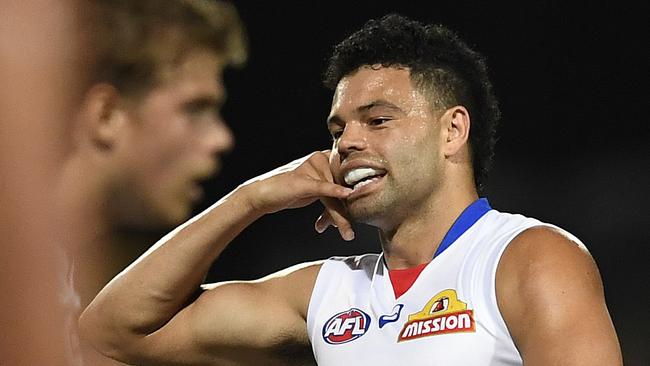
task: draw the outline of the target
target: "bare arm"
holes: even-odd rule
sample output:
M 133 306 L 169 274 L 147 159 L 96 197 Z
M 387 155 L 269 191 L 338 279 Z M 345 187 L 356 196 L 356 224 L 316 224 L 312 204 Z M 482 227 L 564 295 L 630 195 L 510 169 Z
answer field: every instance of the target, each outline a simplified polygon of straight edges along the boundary
M 327 154 L 318 152 L 247 182 L 202 213 L 170 233 L 106 286 L 84 312 L 80 320 L 82 334 L 102 353 L 122 361 L 140 364 L 253 364 L 263 358 L 270 365 L 278 350 L 288 344 L 307 344 L 305 324 L 306 309 L 319 265 L 314 264 L 286 271 L 257 281 L 224 283 L 210 288 L 188 305 L 191 297 L 199 287 L 211 264 L 235 236 L 262 215 L 288 208 L 302 207 L 323 197 L 340 198 L 347 196 L 350 190 L 332 183 Z M 351 230 L 348 222 L 342 221 L 336 223 L 341 231 Z
M 622 365 L 622 358 L 617 336 L 605 303 L 601 279 L 594 261 L 586 250 L 557 230 L 543 227 L 528 229 L 514 239 L 502 257 L 497 273 L 497 296 L 499 307 L 526 366 L 547 365 L 577 365 L 602 366 Z

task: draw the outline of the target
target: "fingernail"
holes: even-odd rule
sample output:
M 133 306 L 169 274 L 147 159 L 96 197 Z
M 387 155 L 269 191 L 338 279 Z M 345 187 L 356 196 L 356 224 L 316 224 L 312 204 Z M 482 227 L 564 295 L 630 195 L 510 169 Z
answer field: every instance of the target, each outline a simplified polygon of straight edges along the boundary
M 322 215 L 318 217 L 318 218 L 315 222 L 315 229 L 318 233 L 322 233 L 323 232 L 325 228 L 322 226 L 324 226 L 322 223 L 323 216 Z
M 353 231 L 349 230 L 346 230 L 343 235 L 344 239 L 344 240 L 349 241 L 353 240 L 355 236 Z

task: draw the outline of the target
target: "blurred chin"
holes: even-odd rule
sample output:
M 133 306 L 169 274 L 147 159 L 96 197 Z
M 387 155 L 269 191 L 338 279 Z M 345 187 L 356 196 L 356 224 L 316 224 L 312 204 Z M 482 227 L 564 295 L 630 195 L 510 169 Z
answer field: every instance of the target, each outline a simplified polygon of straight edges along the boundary
M 192 204 L 188 201 L 186 202 L 179 202 L 175 204 L 169 206 L 161 212 L 161 216 L 166 226 L 176 226 L 181 223 L 187 220 L 192 212 Z
M 168 202 L 166 203 L 159 201 L 155 207 L 143 216 L 138 225 L 141 231 L 168 231 L 174 228 L 188 219 L 191 212 L 191 204 L 184 202 Z

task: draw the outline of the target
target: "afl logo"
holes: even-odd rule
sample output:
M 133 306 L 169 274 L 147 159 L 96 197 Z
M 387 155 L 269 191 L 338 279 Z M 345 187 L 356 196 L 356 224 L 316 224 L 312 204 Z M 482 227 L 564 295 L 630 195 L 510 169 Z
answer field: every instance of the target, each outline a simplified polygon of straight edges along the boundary
M 369 328 L 371 321 L 370 316 L 359 309 L 355 308 L 351 308 L 351 309 L 341 312 L 333 316 L 324 324 L 322 332 L 323 338 L 326 343 L 335 345 L 350 342 L 360 337 L 366 333 Z

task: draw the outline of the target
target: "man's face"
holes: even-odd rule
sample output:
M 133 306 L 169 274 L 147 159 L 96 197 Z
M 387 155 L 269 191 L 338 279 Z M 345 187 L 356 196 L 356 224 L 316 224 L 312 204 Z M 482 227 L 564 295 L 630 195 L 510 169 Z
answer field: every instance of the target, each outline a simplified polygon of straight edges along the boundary
M 328 127 L 334 139 L 330 160 L 335 179 L 338 183 L 354 188 L 354 192 L 344 202 L 350 217 L 354 220 L 387 229 L 403 220 L 409 214 L 426 205 L 442 178 L 441 160 L 445 157 L 439 150 L 440 128 L 429 104 L 422 93 L 414 88 L 409 77 L 409 70 L 389 67 L 362 67 L 357 72 L 342 79 L 336 89 L 328 122 Z
M 221 77 L 222 65 L 219 58 L 213 52 L 197 51 L 188 55 L 181 64 L 164 72 L 160 83 L 137 103 L 126 107 L 129 121 L 121 153 L 125 168 L 121 181 L 116 188 L 121 202 L 117 202 L 122 224 L 141 229 L 156 229 L 178 224 L 190 215 L 194 203 L 201 199 L 203 194 L 199 183 L 219 171 L 219 155 L 233 147 L 233 135 L 220 116 L 219 110 L 224 98 L 224 90 Z

